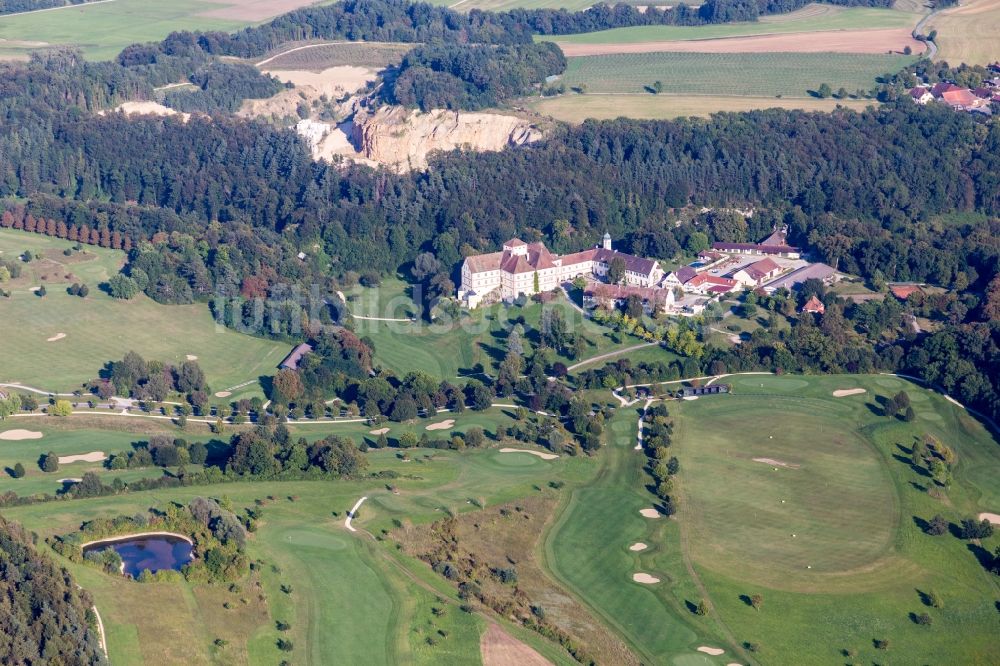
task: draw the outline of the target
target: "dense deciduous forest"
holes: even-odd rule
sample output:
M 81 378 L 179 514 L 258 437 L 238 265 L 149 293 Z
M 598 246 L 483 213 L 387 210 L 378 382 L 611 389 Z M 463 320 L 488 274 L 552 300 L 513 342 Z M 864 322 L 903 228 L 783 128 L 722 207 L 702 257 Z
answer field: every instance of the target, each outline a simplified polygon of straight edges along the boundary
M 19 525 L 0 517 L 0 635 L 0 661 L 6 664 L 102 664 L 106 662 L 100 650 L 91 601 L 86 593 L 76 585 L 67 570 L 54 564 L 51 559 L 38 553 L 29 534 Z
M 566 59 L 555 43 L 537 43 L 494 46 L 484 45 L 463 46 L 450 44 L 417 47 L 403 58 L 398 70 L 381 90 L 387 101 L 420 108 L 425 111 L 438 108 L 457 109 L 479 109 L 503 104 L 513 98 L 529 94 L 535 85 L 549 76 L 562 73 L 566 66 Z
M 261 74 L 254 66 L 244 64 L 212 62 L 194 72 L 188 79 L 196 88 L 182 88 L 171 90 L 164 95 L 164 104 L 179 111 L 211 113 L 220 112 L 236 112 L 244 99 L 257 99 L 271 97 L 287 87 L 273 77 Z

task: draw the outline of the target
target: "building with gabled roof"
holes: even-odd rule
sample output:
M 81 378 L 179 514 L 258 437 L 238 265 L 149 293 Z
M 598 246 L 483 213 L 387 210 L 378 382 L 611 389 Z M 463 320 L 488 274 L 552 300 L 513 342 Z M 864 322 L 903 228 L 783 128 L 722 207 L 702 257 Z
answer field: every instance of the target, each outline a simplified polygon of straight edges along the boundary
M 801 252 L 799 248 L 786 245 L 767 245 L 756 243 L 742 243 L 716 242 L 712 244 L 712 249 L 722 253 L 733 254 L 762 255 L 779 256 L 794 259 L 800 258 Z
M 761 285 L 777 275 L 782 271 L 782 267 L 769 257 L 734 271 L 730 277 L 745 287 L 756 287 Z
M 806 313 L 821 314 L 825 313 L 825 304 L 814 294 L 804 305 L 802 308 L 802 312 Z
M 313 347 L 307 343 L 301 343 L 294 348 L 279 365 L 278 367 L 282 369 L 287 369 L 296 370 L 302 358 L 313 350 Z
M 610 235 L 606 232 L 601 246 L 562 256 L 552 254 L 542 242 L 528 243 L 516 238 L 504 243 L 500 252 L 469 256 L 464 260 L 461 271 L 461 283 L 456 296 L 469 308 L 475 308 L 480 304 L 513 299 L 522 294 L 527 295 L 554 290 L 561 283 L 582 276 L 602 278 L 607 276 L 613 262 L 620 259 L 624 268 L 624 283 L 631 286 L 653 287 L 663 279 L 663 271 L 657 261 L 619 252 L 613 249 Z

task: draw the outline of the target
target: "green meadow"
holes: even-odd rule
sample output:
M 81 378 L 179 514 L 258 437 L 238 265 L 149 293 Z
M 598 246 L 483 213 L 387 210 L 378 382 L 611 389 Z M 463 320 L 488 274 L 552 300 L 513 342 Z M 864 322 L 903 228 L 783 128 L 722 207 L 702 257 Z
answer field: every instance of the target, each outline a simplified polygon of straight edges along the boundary
M 374 345 L 376 363 L 400 376 L 412 371 L 420 371 L 446 379 L 483 373 L 494 374 L 507 352 L 506 338 L 516 324 L 521 323 L 525 330 L 525 349 L 538 346 L 543 309 L 547 308 L 562 315 L 570 332 L 579 332 L 587 343 L 580 358 L 558 355 L 557 359 L 568 366 L 604 354 L 641 344 L 641 339 L 625 334 L 620 335 L 587 319 L 561 295 L 557 299 L 544 305 L 532 302 L 522 307 L 498 305 L 478 308 L 455 320 L 443 318 L 434 322 L 381 321 L 354 318 L 354 331 Z M 385 281 L 379 288 L 359 288 L 346 294 L 352 314 L 367 317 L 404 319 L 417 311 L 407 285 L 398 279 Z M 677 357 L 660 349 L 662 360 L 672 360 Z
M 911 13 L 889 9 L 859 8 L 838 8 L 821 5 L 814 5 L 789 14 L 766 17 L 756 22 L 711 24 L 699 26 L 639 26 L 567 35 L 549 35 L 538 37 L 538 41 L 553 41 L 578 44 L 633 43 L 686 40 L 704 40 L 770 34 L 780 34 L 838 30 L 882 29 L 909 27 L 916 23 L 917 16 Z
M 179 364 L 189 356 L 196 356 L 214 392 L 272 373 L 291 347 L 287 344 L 251 337 L 217 325 L 205 304 L 161 305 L 141 294 L 130 301 L 114 300 L 97 286 L 119 271 L 124 261 L 124 252 L 85 245 L 83 251 L 66 257 L 62 251 L 74 245 L 69 241 L 13 230 L 0 230 L 0 257 L 9 260 L 28 250 L 43 256 L 22 265 L 23 276 L 0 287 L 13 293 L 10 298 L 0 298 L 0 338 L 3 342 L 4 359 L 0 369 L 0 382 L 21 383 L 47 391 L 67 392 L 96 377 L 104 363 L 121 358 L 128 350 L 136 350 L 143 358 Z M 65 290 L 74 282 L 86 282 L 90 291 L 86 298 L 71 296 Z M 41 298 L 32 290 L 45 284 L 47 294 Z
M 763 97 L 808 97 L 823 83 L 829 84 L 834 91 L 843 86 L 851 95 L 858 89 L 866 91 L 873 87 L 878 77 L 896 72 L 916 60 L 914 56 L 867 54 L 809 53 L 700 53 L 659 52 L 586 56 L 570 58 L 562 80 L 569 89 L 585 86 L 586 93 L 649 94 L 654 81 L 662 82 L 662 92 L 673 95 L 715 95 Z M 622 114 L 628 115 L 627 99 L 623 98 Z
M 110 2 L 79 5 L 55 11 L 35 12 L 11 16 L 0 17 L 0 56 L 23 57 L 33 48 L 61 45 L 78 47 L 87 58 L 98 60 L 112 59 L 126 46 L 135 43 L 161 40 L 171 32 L 182 30 L 213 30 L 232 31 L 250 22 L 205 17 L 203 13 L 219 9 L 231 3 L 217 3 L 204 0 L 114 0 Z

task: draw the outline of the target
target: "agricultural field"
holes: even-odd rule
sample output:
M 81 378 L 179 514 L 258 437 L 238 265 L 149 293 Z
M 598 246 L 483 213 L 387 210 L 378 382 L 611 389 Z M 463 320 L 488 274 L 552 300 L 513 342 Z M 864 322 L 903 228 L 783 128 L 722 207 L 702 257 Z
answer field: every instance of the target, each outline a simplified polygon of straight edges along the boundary
M 116 300 L 100 290 L 98 285 L 117 273 L 124 260 L 124 252 L 89 246 L 67 257 L 63 252 L 74 244 L 69 241 L 12 230 L 0 230 L 0 256 L 10 260 L 26 251 L 41 253 L 43 258 L 22 264 L 23 276 L 2 286 L 13 293 L 9 299 L 0 299 L 0 337 L 3 341 L 4 358 L 0 371 L 0 382 L 19 383 L 53 392 L 67 392 L 96 377 L 104 362 L 119 359 L 129 350 L 135 350 L 145 358 L 180 364 L 190 356 L 196 356 L 214 392 L 272 373 L 289 349 L 288 345 L 244 335 L 216 324 L 206 304 L 160 305 L 141 294 L 130 301 Z M 86 298 L 69 295 L 66 290 L 74 282 L 85 282 L 91 290 Z M 32 290 L 44 284 L 48 293 L 41 298 Z
M 330 42 L 332 43 L 309 44 L 293 47 L 259 61 L 257 65 L 272 70 L 301 70 L 319 72 L 332 67 L 350 66 L 374 68 L 383 68 L 400 62 L 402 58 L 415 45 L 403 43 L 361 42 Z
M 862 31 L 866 30 L 911 28 L 917 21 L 918 15 L 905 11 L 864 8 L 842 8 L 825 5 L 811 5 L 795 12 L 765 17 L 756 22 L 717 24 L 698 26 L 640 26 L 569 35 L 553 35 L 541 36 L 536 39 L 568 44 L 636 44 L 640 43 L 697 40 L 713 40 L 764 35 L 837 31 Z
M 313 0 L 169 0 L 109 0 L 104 2 L 79 5 L 53 10 L 0 17 L 0 58 L 25 58 L 32 49 L 68 45 L 80 48 L 86 57 L 95 60 L 106 60 L 115 57 L 124 47 L 134 43 L 161 40 L 171 32 L 182 30 L 209 30 L 232 31 L 247 25 L 261 22 L 297 8 L 314 4 Z
M 537 347 L 543 306 L 532 302 L 523 307 L 498 305 L 493 307 L 476 309 L 458 321 L 440 321 L 433 323 L 421 321 L 385 321 L 385 319 L 405 319 L 417 311 L 406 284 L 399 280 L 387 280 L 380 287 L 369 289 L 360 288 L 347 294 L 349 310 L 355 315 L 354 330 L 360 337 L 369 339 L 375 345 L 375 362 L 401 376 L 413 369 L 444 378 L 474 375 L 481 372 L 493 374 L 507 352 L 505 340 L 510 330 L 522 319 L 526 334 L 525 341 Z M 641 344 L 643 340 L 627 335 L 620 335 L 583 317 L 563 296 L 544 306 L 562 314 L 571 332 L 580 332 L 586 341 L 585 353 L 578 359 L 559 357 L 567 366 L 604 354 Z M 677 358 L 667 352 L 661 351 L 665 361 Z
M 938 34 L 936 41 L 939 47 L 937 59 L 946 61 L 954 67 L 962 63 L 983 65 L 1000 61 L 1000 40 L 996 39 L 1000 31 L 1000 0 L 968 0 L 955 7 L 946 9 L 935 15 L 928 22 L 924 31 L 937 30 Z
M 681 117 L 706 117 L 717 112 L 741 112 L 773 108 L 798 109 L 806 111 L 831 111 L 840 106 L 860 110 L 878 103 L 873 100 L 797 98 L 753 97 L 733 97 L 709 95 L 684 95 L 662 94 L 610 95 L 565 95 L 556 97 L 533 99 L 528 105 L 534 112 L 566 122 L 577 124 L 589 119 L 612 119 L 624 116 L 637 119 L 669 119 Z
M 499 12 L 517 8 L 530 9 L 550 8 L 557 9 L 564 8 L 570 11 L 581 11 L 590 7 L 593 3 L 586 0 L 430 0 L 431 4 L 449 7 L 457 11 L 464 12 L 475 10 Z
M 843 86 L 852 95 L 856 90 L 870 90 L 878 77 L 901 69 L 916 59 L 908 56 L 801 53 L 755 53 L 733 54 L 675 53 L 638 53 L 571 58 L 562 80 L 569 89 L 585 86 L 586 93 L 636 94 L 651 93 L 653 83 L 660 80 L 664 94 L 717 96 L 722 90 L 732 97 L 782 97 L 807 98 L 823 83 L 829 84 L 834 91 Z M 627 105 L 623 105 L 623 112 L 627 114 Z

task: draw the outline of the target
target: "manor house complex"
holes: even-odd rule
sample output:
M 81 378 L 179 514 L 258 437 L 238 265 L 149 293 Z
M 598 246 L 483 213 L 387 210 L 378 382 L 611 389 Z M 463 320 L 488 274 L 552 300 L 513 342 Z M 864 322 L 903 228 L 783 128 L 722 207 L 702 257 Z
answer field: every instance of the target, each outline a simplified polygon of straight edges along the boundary
M 468 308 L 513 299 L 522 294 L 527 295 L 554 290 L 563 282 L 572 280 L 578 276 L 602 278 L 608 274 L 612 261 L 621 259 L 625 268 L 624 283 L 633 286 L 650 288 L 658 285 L 665 274 L 657 261 L 614 251 L 610 235 L 605 233 L 601 246 L 562 256 L 552 254 L 542 242 L 528 243 L 516 238 L 504 243 L 501 252 L 470 256 L 465 259 L 461 272 L 461 284 L 458 290 L 458 299 Z

